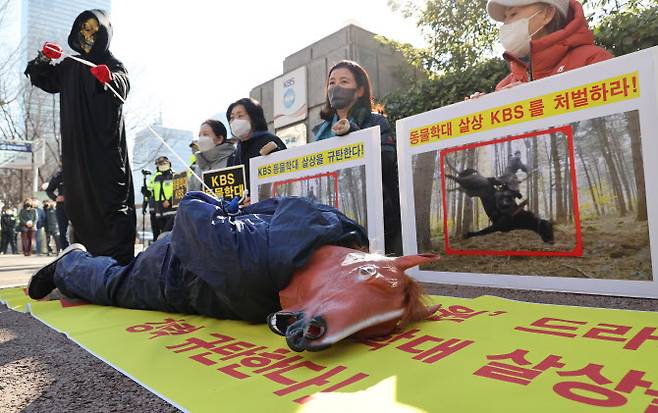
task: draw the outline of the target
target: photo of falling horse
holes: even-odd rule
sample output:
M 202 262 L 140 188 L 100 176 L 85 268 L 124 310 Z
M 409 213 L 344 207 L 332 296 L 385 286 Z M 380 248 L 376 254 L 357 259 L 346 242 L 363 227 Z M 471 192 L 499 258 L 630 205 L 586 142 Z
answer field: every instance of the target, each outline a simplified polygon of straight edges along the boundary
M 319 351 L 347 337 L 369 338 L 388 334 L 407 323 L 424 319 L 437 309 L 425 305 L 420 286 L 403 271 L 419 264 L 436 261 L 439 256 L 428 254 L 394 258 L 367 253 L 368 243 L 365 229 L 336 209 L 304 198 L 290 197 L 272 198 L 238 210 L 237 204 L 218 200 L 200 192 L 189 192 L 181 202 L 172 231 L 154 243 L 126 266 L 119 265 L 113 258 L 89 255 L 81 244 L 72 244 L 58 258 L 35 273 L 28 286 L 28 295 L 34 299 L 43 299 L 57 288 L 64 296 L 82 299 L 94 304 L 177 313 L 198 314 L 215 318 L 242 320 L 254 323 L 266 323 L 273 332 L 284 336 L 289 347 L 296 351 Z
M 507 232 L 524 229 L 536 232 L 545 243 L 554 243 L 553 225 L 548 220 L 538 218 L 535 214 L 525 209 L 527 200 L 517 204 L 517 199 L 524 198 L 511 181 L 512 177 L 516 178 L 516 174 L 506 175 L 498 178 L 494 177 L 483 177 L 476 169 L 467 169 L 459 172 L 457 176 L 446 174 L 446 178 L 453 180 L 458 184 L 458 189 L 471 198 L 476 197 L 480 199 L 484 210 L 491 223 L 488 227 L 478 231 L 469 231 L 464 234 L 464 238 L 468 238 L 486 235 L 496 232 Z

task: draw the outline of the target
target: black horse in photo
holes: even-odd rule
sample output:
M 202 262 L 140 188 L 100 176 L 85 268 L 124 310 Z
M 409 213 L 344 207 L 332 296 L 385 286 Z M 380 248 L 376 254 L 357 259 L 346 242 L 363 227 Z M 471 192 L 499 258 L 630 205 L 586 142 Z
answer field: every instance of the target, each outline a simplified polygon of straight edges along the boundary
M 515 174 L 506 174 L 498 178 L 494 177 L 483 177 L 477 170 L 469 168 L 459 172 L 457 176 L 446 174 L 446 177 L 456 182 L 459 186 L 458 188 L 468 196 L 480 198 L 485 212 L 490 220 L 491 225 L 479 231 L 469 231 L 463 237 L 468 238 L 490 234 L 496 232 L 507 232 L 522 229 L 534 231 L 541 236 L 542 241 L 553 244 L 554 240 L 553 226 L 550 221 L 538 218 L 535 214 L 525 209 L 528 201 L 516 202 L 523 197 L 518 190 L 518 179 L 507 179 L 516 178 Z

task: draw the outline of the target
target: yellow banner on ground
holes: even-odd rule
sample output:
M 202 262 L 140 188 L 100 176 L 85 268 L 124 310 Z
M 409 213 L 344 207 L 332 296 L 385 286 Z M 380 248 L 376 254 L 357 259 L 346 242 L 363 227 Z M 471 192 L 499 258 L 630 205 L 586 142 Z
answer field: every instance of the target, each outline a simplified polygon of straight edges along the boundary
M 268 164 L 261 166 L 257 168 L 259 178 L 282 175 L 299 171 L 351 161 L 363 158 L 365 153 L 364 145 L 363 141 L 352 144 L 330 149 L 323 151 Z
M 362 411 L 382 411 L 396 406 L 404 411 L 449 412 L 612 412 L 631 411 L 658 413 L 658 313 L 533 304 L 487 296 L 471 299 L 448 297 L 431 297 L 443 307 L 425 322 L 414 324 L 391 336 L 377 340 L 358 342 L 347 341 L 319 353 L 294 353 L 288 349 L 283 338 L 273 334 L 264 326 L 195 316 L 87 305 L 66 301 L 34 302 L 26 298 L 23 289 L 0 290 L 0 300 L 16 310 L 28 303 L 33 315 L 46 324 L 66 334 L 80 345 L 158 395 L 183 410 L 197 412 L 240 411 L 305 412 L 321 407 L 323 411 L 344 411 L 346 406 L 363 406 Z
M 637 98 L 640 96 L 638 71 L 626 74 L 568 89 L 550 93 L 530 99 L 443 121 L 410 130 L 409 135 L 410 145 L 415 146 L 460 137 L 470 134 L 564 114 L 572 112 Z

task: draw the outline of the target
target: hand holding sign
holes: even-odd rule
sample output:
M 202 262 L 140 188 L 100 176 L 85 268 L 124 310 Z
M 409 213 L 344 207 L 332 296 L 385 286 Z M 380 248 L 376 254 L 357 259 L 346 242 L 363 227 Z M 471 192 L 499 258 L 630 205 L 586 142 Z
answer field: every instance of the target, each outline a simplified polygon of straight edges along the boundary
M 272 141 L 270 142 L 269 142 L 261 148 L 259 152 L 261 156 L 264 156 L 269 154 L 275 150 L 278 149 L 278 145 L 274 142 Z
M 342 119 L 336 123 L 332 128 L 332 129 L 337 136 L 342 136 L 347 134 L 350 130 L 350 124 L 348 119 Z

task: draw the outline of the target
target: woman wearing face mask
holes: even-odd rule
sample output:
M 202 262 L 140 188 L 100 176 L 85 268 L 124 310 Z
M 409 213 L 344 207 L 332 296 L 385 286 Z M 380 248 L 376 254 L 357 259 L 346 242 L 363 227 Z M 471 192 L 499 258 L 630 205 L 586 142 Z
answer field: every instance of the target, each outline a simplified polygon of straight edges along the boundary
M 203 172 L 223 168 L 227 166 L 230 157 L 234 154 L 235 150 L 234 146 L 227 141 L 227 131 L 223 123 L 219 120 L 209 119 L 202 123 L 199 130 L 198 151 L 195 152 L 196 160 L 196 164 L 193 168 L 196 174 L 202 178 Z M 193 175 L 188 178 L 188 190 L 193 191 L 197 191 L 201 190 L 201 184 Z
M 21 234 L 21 242 L 23 254 L 29 257 L 32 253 L 32 240 L 35 234 L 36 224 L 38 218 L 36 209 L 33 206 L 32 200 L 28 198 L 24 200 L 23 207 L 19 213 L 18 227 Z
M 245 171 L 247 189 L 249 189 L 250 183 L 249 159 L 288 148 L 281 139 L 268 131 L 267 124 L 262 107 L 258 101 L 250 98 L 243 98 L 229 105 L 226 115 L 229 120 L 231 132 L 234 137 L 238 139 L 236 151 L 234 156 L 229 162 L 229 166 L 244 165 Z
M 385 241 L 386 253 L 402 254 L 401 242 L 400 213 L 395 139 L 392 134 L 389 122 L 383 115 L 372 111 L 372 103 L 371 86 L 367 71 L 356 62 L 344 60 L 334 65 L 329 71 L 326 87 L 326 100 L 320 116 L 324 121 L 312 129 L 316 140 L 321 140 L 345 135 L 353 131 L 379 126 L 381 135 L 382 177 L 384 211 Z
M 511 73 L 497 85 L 496 90 L 508 88 L 527 82 L 606 60 L 613 57 L 609 52 L 593 44 L 593 35 L 587 24 L 581 4 L 576 0 L 547 0 L 540 2 L 525 0 L 489 0 L 487 4 L 487 12 L 494 20 L 505 23 L 500 27 L 500 40 L 505 50 L 504 57 L 510 64 Z

